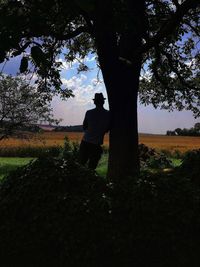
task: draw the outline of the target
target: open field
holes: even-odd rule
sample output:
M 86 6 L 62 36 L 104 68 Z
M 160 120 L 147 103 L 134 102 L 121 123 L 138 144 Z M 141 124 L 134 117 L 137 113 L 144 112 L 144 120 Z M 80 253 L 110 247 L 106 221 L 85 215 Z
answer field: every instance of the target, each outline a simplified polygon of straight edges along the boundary
M 139 142 L 144 144 L 150 147 L 158 149 L 163 149 L 168 150 L 172 152 L 177 150 L 181 152 L 184 152 L 188 150 L 196 149 L 200 149 L 200 137 L 193 137 L 171 136 L 158 135 L 144 134 L 139 134 Z M 83 133 L 71 132 L 47 132 L 40 134 L 35 134 L 32 139 L 23 140 L 11 138 L 0 142 L 0 148 L 6 148 L 26 146 L 37 147 L 48 147 L 52 146 L 63 145 L 63 138 L 67 135 L 71 141 L 78 142 L 81 140 Z M 108 140 L 108 134 L 105 137 L 104 146 L 108 146 L 109 141 Z
M 200 137 L 179 136 L 171 136 L 159 135 L 155 135 L 141 134 L 139 137 L 139 142 L 142 143 L 143 143 L 149 147 L 154 148 L 160 150 L 167 150 L 172 152 L 175 151 L 179 151 L 183 153 L 189 150 L 198 149 L 200 149 Z
M 27 164 L 31 161 L 35 159 L 33 158 L 29 158 L 11 157 L 0 157 L 0 182 L 2 178 L 3 179 L 4 176 L 8 174 L 12 171 Z M 107 172 L 107 166 L 108 154 L 104 154 L 100 160 L 100 161 L 96 170 L 99 175 L 103 177 L 105 177 Z
M 18 167 L 28 164 L 32 159 L 33 158 L 16 158 L 18 157 L 12 158 L 0 157 L 0 181 L 4 176 L 4 175 L 8 174 L 10 171 L 14 170 Z

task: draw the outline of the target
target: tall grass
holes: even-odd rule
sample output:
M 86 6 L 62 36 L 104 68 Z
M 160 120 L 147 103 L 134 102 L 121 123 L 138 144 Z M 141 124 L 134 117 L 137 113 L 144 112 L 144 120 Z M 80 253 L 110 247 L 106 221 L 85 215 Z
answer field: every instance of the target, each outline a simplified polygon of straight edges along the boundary
M 45 154 L 49 154 L 56 157 L 57 156 L 58 156 L 60 152 L 61 146 L 50 146 L 52 147 L 44 146 L 39 147 L 41 146 L 36 147 L 32 146 L 21 146 L 17 147 L 4 147 L 0 148 L 0 157 L 41 157 L 47 155 Z
M 139 134 L 139 142 L 144 144 L 149 147 L 153 148 L 157 150 L 167 150 L 176 153 L 176 151 L 183 153 L 187 151 L 200 148 L 200 137 L 195 137 L 173 136 L 157 135 L 143 134 Z M 63 146 L 64 138 L 66 136 L 73 142 L 80 142 L 84 133 L 68 132 L 45 132 L 40 134 L 35 134 L 32 139 L 25 140 L 13 138 L 8 139 L 0 142 L 0 150 L 2 146 L 7 148 L 14 147 L 21 147 L 25 146 L 38 147 L 42 147 Z M 109 137 L 107 133 L 104 139 L 104 144 L 107 148 L 109 144 Z M 120 141 L 123 142 L 123 139 Z

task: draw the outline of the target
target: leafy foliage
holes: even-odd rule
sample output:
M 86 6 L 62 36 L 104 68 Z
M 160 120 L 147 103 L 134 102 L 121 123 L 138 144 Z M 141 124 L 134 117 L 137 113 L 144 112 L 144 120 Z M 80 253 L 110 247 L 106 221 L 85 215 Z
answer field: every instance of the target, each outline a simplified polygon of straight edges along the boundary
M 199 9 L 194 10 L 191 9 L 188 13 L 184 15 L 178 27 L 172 23 L 171 28 L 175 27 L 169 38 L 161 40 L 161 42 L 155 45 L 153 49 L 151 50 L 149 58 L 149 63 L 147 71 L 144 75 L 140 85 L 140 90 L 141 102 L 145 104 L 152 103 L 155 108 L 159 107 L 170 110 L 176 109 L 181 110 L 185 108 L 189 110 L 192 110 L 195 116 L 199 116 L 199 73 L 199 49 L 198 42 L 200 34 L 199 31 Z M 149 15 L 151 22 L 156 24 L 154 26 L 159 24 L 159 19 L 168 20 L 168 16 L 170 16 L 176 20 L 175 14 L 172 10 L 180 11 L 181 7 L 190 3 L 192 4 L 192 1 L 172 1 L 171 5 L 166 2 L 168 1 L 156 1 L 158 2 L 153 4 L 157 7 L 151 9 Z
M 28 67 L 28 61 L 27 57 L 23 57 L 21 60 L 20 67 L 20 73 L 23 73 L 27 71 Z
M 155 149 L 147 147 L 146 145 L 142 144 L 140 144 L 139 147 L 139 153 L 140 163 L 142 167 L 155 168 L 167 168 L 172 167 L 172 163 L 170 159 L 163 153 L 161 152 L 157 152 Z
M 9 147 L 1 146 L 0 153 L 0 157 L 25 157 L 23 158 L 30 157 L 36 157 L 34 158 L 49 156 L 49 155 L 53 157 L 58 157 L 60 154 L 61 147 L 59 146 L 35 146 L 37 147 L 31 146 L 25 146 L 13 147 Z
M 24 129 L 24 127 L 30 127 L 34 124 L 38 123 L 39 121 L 43 121 L 51 123 L 58 123 L 58 121 L 53 118 L 52 110 L 49 103 L 46 100 L 45 94 L 41 94 L 37 89 L 31 86 L 20 77 L 14 78 L 10 76 L 5 76 L 1 75 L 0 78 L 0 139 L 16 134 L 16 130 Z M 25 66 L 21 66 L 21 70 L 24 70 Z
M 78 142 L 71 142 L 68 137 L 67 134 L 64 139 L 64 144 L 62 148 L 60 149 L 59 158 L 64 159 L 66 159 L 70 157 L 74 159 L 76 161 L 78 161 L 79 153 L 79 146 L 80 146 Z
M 20 167 L 29 163 L 33 158 L 15 158 L 17 157 L 11 158 L 1 157 L 0 160 L 0 180 L 2 179 L 12 171 L 16 169 L 20 166 Z
M 180 170 L 182 174 L 183 172 L 185 176 L 191 178 L 196 184 L 200 185 L 200 163 L 199 165 L 200 159 L 200 149 L 196 149 L 198 150 L 194 150 L 186 152 L 186 153 L 182 161 L 182 164 Z
M 199 254 L 199 192 L 189 179 L 177 174 L 155 174 L 143 173 L 140 177 L 127 180 L 121 179 L 121 184 L 106 184 L 105 180 L 91 172 L 74 161 L 73 157 L 68 156 L 68 158 L 56 160 L 50 157 L 45 157 L 35 161 L 24 167 L 10 174 L 0 185 L 0 211 L 1 215 L 0 234 L 0 249 L 1 263 L 4 267 L 13 265 L 30 266 L 78 266 L 81 261 L 81 266 L 104 266 L 108 264 L 116 266 L 146 266 L 150 265 L 167 267 L 172 266 L 197 266 Z
M 113 180 L 127 171 L 127 176 L 132 175 L 139 169 L 138 163 L 137 120 L 137 98 L 140 84 L 140 101 L 145 104 L 152 104 L 156 107 L 161 107 L 169 110 L 186 108 L 193 111 L 195 116 L 199 116 L 200 97 L 199 78 L 199 6 L 199 0 L 183 0 L 179 1 L 171 0 L 122 0 L 103 1 L 97 0 L 77 0 L 73 1 L 65 0 L 11 0 L 0 2 L 0 41 L 1 61 L 6 61 L 18 54 L 29 59 L 29 72 L 34 71 L 38 77 L 37 82 L 39 90 L 47 93 L 48 99 L 59 93 L 65 98 L 72 95 L 71 91 L 63 87 L 60 75 L 61 67 L 60 56 L 68 62 L 79 62 L 78 72 L 87 70 L 84 60 L 87 54 L 96 54 L 97 64 L 101 68 L 108 95 L 109 104 L 112 116 L 111 139 L 116 135 L 116 146 L 120 145 L 121 139 L 125 139 L 126 133 L 130 133 L 127 144 L 118 155 L 115 145 L 111 145 L 108 176 L 113 176 Z M 144 73 L 140 73 L 143 65 Z M 122 154 L 128 159 L 121 158 Z M 117 167 L 114 161 L 118 162 Z
M 100 2 L 96 0 L 80 1 L 82 0 L 70 1 L 45 0 L 39 1 L 8 1 L 0 2 L 0 58 L 1 62 L 13 56 L 23 55 L 20 68 L 21 72 L 26 71 L 28 61 L 35 65 L 35 71 L 38 75 L 38 84 L 41 90 L 45 90 L 49 93 L 61 93 L 64 97 L 72 95 L 71 91 L 61 87 L 60 70 L 60 63 L 56 60 L 62 52 L 67 62 L 71 62 L 78 58 L 80 65 L 78 71 L 85 71 L 89 68 L 82 61 L 88 53 L 98 53 L 98 61 L 101 62 L 100 42 L 105 42 L 107 50 L 106 55 L 112 58 L 114 54 L 116 64 L 121 64 L 134 70 L 134 66 L 139 60 L 148 67 L 142 77 L 140 84 L 140 94 L 141 102 L 147 104 L 151 103 L 156 107 L 160 107 L 171 110 L 175 108 L 182 110 L 184 107 L 193 111 L 195 116 L 199 115 L 198 107 L 200 102 L 199 89 L 199 47 L 198 42 L 200 34 L 199 21 L 199 0 L 171 1 L 161 0 L 157 1 L 149 0 L 132 2 L 128 0 L 124 1 Z
M 81 261 L 83 266 L 87 266 L 88 263 L 93 263 L 99 253 L 103 253 L 106 234 L 105 229 L 108 235 L 106 217 L 109 222 L 109 207 L 107 198 L 104 198 L 105 187 L 105 182 L 86 169 L 80 166 L 71 159 L 66 160 L 57 160 L 45 157 L 40 160 L 35 161 L 27 166 L 16 171 L 4 180 L 1 186 L 0 210 L 3 217 L 2 226 L 0 230 L 2 239 L 0 243 L 2 260 L 2 264 L 10 262 L 17 264 L 34 264 L 41 266 L 47 264 L 51 266 L 68 264 L 70 266 L 77 266 Z M 9 230 L 11 239 L 7 239 Z

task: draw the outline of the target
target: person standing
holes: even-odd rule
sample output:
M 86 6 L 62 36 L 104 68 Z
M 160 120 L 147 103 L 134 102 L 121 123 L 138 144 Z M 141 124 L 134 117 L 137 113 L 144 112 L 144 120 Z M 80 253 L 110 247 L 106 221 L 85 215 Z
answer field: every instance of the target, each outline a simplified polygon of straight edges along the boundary
M 84 165 L 88 164 L 88 168 L 95 170 L 101 157 L 103 151 L 101 146 L 103 143 L 105 133 L 109 131 L 110 127 L 110 112 L 103 107 L 104 103 L 105 103 L 105 99 L 102 93 L 95 93 L 94 99 L 94 103 L 96 106 L 95 108 L 86 112 L 85 117 L 83 123 L 83 127 L 84 133 L 83 138 L 80 145 L 79 155 L 80 163 Z

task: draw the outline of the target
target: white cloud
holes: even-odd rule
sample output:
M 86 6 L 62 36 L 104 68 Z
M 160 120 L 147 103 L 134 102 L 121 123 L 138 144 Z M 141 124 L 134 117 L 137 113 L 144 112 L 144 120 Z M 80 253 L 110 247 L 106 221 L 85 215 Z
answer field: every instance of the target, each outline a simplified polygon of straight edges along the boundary
M 93 85 L 94 79 L 92 79 L 88 81 L 87 76 L 83 74 L 79 75 L 81 76 L 73 76 L 69 79 L 62 78 L 61 80 L 64 86 L 73 91 L 73 93 L 75 96 L 76 102 L 81 104 L 84 105 L 90 104 L 92 100 L 95 93 L 104 91 L 105 89 L 103 85 L 104 84 L 99 84 Z
M 194 58 L 191 60 L 186 62 L 185 64 L 190 68 L 195 68 L 197 63 L 195 58 Z
M 83 86 L 83 83 L 87 80 L 87 76 L 82 74 L 79 76 L 73 76 L 69 79 L 63 78 L 61 80 L 63 85 L 67 87 L 68 89 L 75 90 L 78 88 Z
M 77 76 L 72 76 L 70 79 L 62 78 L 62 82 L 64 86 L 65 86 L 69 89 L 73 90 L 74 98 L 71 98 L 66 101 L 62 101 L 59 97 L 54 97 L 52 102 L 52 106 L 54 110 L 54 114 L 56 118 L 64 119 L 61 124 L 66 125 L 70 125 L 81 124 L 83 120 L 86 110 L 94 108 L 93 99 L 95 93 L 103 92 L 104 96 L 106 97 L 105 89 L 104 84 L 100 83 L 93 85 L 95 79 L 93 75 L 89 80 L 86 75 L 82 74 Z M 105 108 L 108 108 L 108 104 L 106 100 Z
M 151 80 L 152 74 L 149 70 L 145 70 L 147 71 L 142 71 L 140 75 L 140 79 L 139 77 L 140 80 L 145 79 L 149 81 Z
M 86 62 L 91 62 L 96 60 L 96 56 L 90 57 L 86 56 L 85 61 Z
M 62 58 L 58 58 L 57 61 L 58 62 L 62 63 L 62 67 L 61 68 L 65 70 L 74 69 L 78 66 L 74 66 L 74 65 L 78 65 L 79 63 L 83 63 L 92 62 L 96 60 L 96 56 L 87 56 L 83 59 L 79 57 L 76 58 L 71 62 L 70 63 L 66 61 L 66 60 Z
M 103 84 L 103 80 L 101 79 L 94 78 L 90 80 L 92 81 L 91 82 L 93 86 L 100 86 L 98 85 Z
M 73 69 L 72 67 L 72 63 L 68 63 L 65 59 L 61 58 L 60 58 L 55 61 L 62 63 L 61 68 L 62 70 L 66 70 Z

